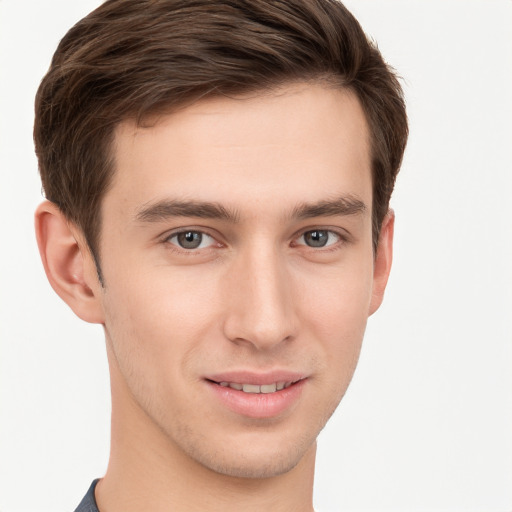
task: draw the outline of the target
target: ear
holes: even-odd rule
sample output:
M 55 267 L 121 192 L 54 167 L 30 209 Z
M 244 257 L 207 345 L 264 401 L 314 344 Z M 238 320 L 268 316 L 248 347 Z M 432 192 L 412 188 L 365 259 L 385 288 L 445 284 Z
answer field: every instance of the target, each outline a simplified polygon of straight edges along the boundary
M 79 229 L 67 220 L 57 206 L 49 201 L 44 201 L 37 209 L 35 213 L 35 227 L 38 246 L 43 265 L 48 279 L 52 287 L 61 298 L 68 304 L 78 317 L 88 322 L 95 323 L 104 323 L 101 295 L 102 291 L 97 275 L 95 264 L 87 244 Z
M 384 294 L 391 268 L 393 253 L 393 242 L 394 224 L 395 216 L 393 210 L 389 210 L 383 221 L 380 233 L 377 251 L 374 262 L 373 288 L 369 314 L 372 315 L 380 306 L 383 300 Z

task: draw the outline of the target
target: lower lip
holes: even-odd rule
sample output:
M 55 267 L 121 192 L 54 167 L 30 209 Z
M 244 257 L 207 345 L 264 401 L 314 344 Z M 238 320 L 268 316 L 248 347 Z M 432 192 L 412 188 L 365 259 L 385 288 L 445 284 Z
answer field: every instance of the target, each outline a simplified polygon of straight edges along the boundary
M 278 416 L 289 410 L 298 402 L 307 379 L 302 379 L 285 389 L 271 393 L 247 393 L 228 387 L 224 387 L 211 381 L 207 381 L 210 388 L 221 402 L 229 409 L 234 412 L 241 415 L 252 418 L 270 418 Z

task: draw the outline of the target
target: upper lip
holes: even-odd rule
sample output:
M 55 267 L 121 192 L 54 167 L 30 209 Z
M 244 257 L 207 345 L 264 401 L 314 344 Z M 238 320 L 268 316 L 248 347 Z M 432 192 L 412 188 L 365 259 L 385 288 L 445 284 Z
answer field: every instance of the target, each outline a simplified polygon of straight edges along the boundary
M 303 379 L 307 377 L 306 374 L 294 371 L 284 370 L 273 370 L 266 372 L 242 371 L 232 371 L 208 375 L 204 378 L 208 380 L 219 383 L 222 382 L 260 385 L 267 385 L 279 382 L 295 382 Z

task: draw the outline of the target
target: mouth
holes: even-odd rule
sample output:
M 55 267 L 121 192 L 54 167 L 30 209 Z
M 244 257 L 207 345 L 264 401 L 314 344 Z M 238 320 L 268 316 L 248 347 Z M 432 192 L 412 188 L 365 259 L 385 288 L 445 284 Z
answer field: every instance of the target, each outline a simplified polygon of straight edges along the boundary
M 303 379 L 297 379 L 293 381 L 280 381 L 268 384 L 263 384 L 261 385 L 249 383 L 245 383 L 231 382 L 224 381 L 218 382 L 210 380 L 209 381 L 222 387 L 228 387 L 232 389 L 246 393 L 255 394 L 269 394 L 286 389 Z
M 269 373 L 262 375 L 252 373 L 240 372 L 208 377 L 205 380 L 216 399 L 222 407 L 230 410 L 238 415 L 256 419 L 286 417 L 296 408 L 301 401 L 301 395 L 309 378 L 295 373 L 283 372 Z

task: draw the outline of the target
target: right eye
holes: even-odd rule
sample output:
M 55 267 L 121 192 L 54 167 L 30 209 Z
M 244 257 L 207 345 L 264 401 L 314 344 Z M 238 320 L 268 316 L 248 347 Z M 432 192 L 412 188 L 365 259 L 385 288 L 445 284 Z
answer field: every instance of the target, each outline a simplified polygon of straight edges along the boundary
M 189 250 L 203 249 L 212 246 L 215 242 L 214 238 L 207 234 L 200 231 L 189 230 L 185 230 L 171 235 L 165 241 L 172 244 L 182 249 Z

